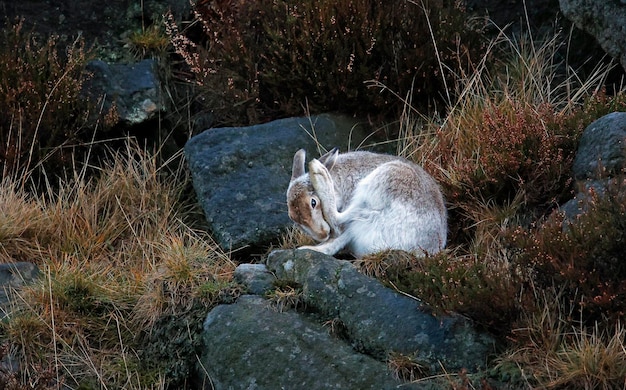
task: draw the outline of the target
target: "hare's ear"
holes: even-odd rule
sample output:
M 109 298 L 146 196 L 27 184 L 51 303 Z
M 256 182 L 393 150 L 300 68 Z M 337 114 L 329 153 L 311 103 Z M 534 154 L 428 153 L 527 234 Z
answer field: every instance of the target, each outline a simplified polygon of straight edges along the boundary
M 339 153 L 339 149 L 338 147 L 334 147 L 334 148 L 322 156 L 318 159 L 321 163 L 325 165 L 328 170 L 331 170 L 334 165 L 336 161 L 336 159 Z
M 306 152 L 304 149 L 300 149 L 295 153 L 292 166 L 292 172 L 291 181 L 305 174 L 305 164 Z

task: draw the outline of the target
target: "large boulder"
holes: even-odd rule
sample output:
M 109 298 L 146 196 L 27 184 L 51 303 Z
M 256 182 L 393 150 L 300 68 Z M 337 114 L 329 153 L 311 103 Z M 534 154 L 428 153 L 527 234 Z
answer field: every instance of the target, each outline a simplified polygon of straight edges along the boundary
M 618 60 L 626 70 L 626 2 L 622 0 L 559 0 L 560 7 L 563 14 L 575 24 L 579 28 L 594 36 L 602 48 L 610 55 Z
M 587 210 L 592 194 L 603 195 L 613 177 L 623 175 L 626 171 L 626 112 L 613 112 L 594 121 L 584 130 L 573 165 L 573 175 L 579 191 L 574 198 L 560 207 L 564 213 L 568 222 L 574 221 L 576 217 Z
M 337 146 L 344 150 L 358 146 L 371 134 L 366 126 L 359 125 L 351 118 L 334 115 L 321 115 L 308 118 L 289 118 L 247 127 L 212 128 L 190 139 L 185 146 L 185 153 L 191 172 L 195 190 L 214 237 L 225 251 L 246 248 L 246 252 L 252 252 L 275 241 L 286 227 L 292 225 L 288 218 L 285 194 L 289 183 L 293 156 L 298 149 L 305 148 L 309 156 L 317 156 L 326 149 Z
M 383 360 L 391 351 L 415 356 L 417 360 L 429 366 L 431 372 L 437 372 L 444 368 L 451 370 L 466 368 L 472 371 L 484 367 L 490 354 L 494 352 L 495 341 L 490 335 L 477 331 L 470 321 L 460 315 L 442 315 L 436 317 L 418 301 L 400 294 L 384 286 L 378 281 L 359 273 L 350 262 L 341 260 L 311 250 L 285 250 L 272 252 L 267 259 L 268 267 L 278 278 L 294 281 L 302 285 L 304 303 L 330 320 L 340 321 L 353 347 Z
M 399 387 L 409 389 L 440 389 L 443 385 L 434 374 L 443 371 L 456 373 L 466 368 L 471 372 L 485 367 L 489 356 L 494 352 L 494 339 L 487 334 L 477 331 L 467 319 L 456 315 L 433 316 L 421 303 L 385 287 L 376 280 L 359 273 L 351 263 L 309 250 L 283 250 L 271 252 L 266 264 L 241 264 L 235 273 L 244 290 L 258 295 L 244 295 L 234 304 L 220 305 L 209 312 L 204 323 L 202 359 L 195 382 L 204 384 L 204 388 L 227 389 L 390 389 Z M 301 286 L 299 309 L 278 310 L 281 305 L 265 298 L 273 285 Z M 393 360 L 393 355 L 406 357 L 419 366 L 414 373 L 416 377 L 429 376 L 414 383 L 401 383 L 386 363 Z
M 260 390 L 289 389 L 393 389 L 400 385 L 392 376 L 385 364 L 366 355 L 355 353 L 350 346 L 331 336 L 323 326 L 293 311 L 279 312 L 264 298 L 245 294 L 235 304 L 218 306 L 209 313 L 204 324 L 204 350 L 201 373 L 204 389 L 256 389 Z

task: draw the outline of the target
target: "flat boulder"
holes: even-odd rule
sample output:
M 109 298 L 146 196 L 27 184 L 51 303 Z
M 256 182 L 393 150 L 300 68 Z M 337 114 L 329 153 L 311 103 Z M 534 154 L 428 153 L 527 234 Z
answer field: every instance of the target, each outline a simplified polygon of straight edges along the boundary
M 235 304 L 218 306 L 209 313 L 204 323 L 204 346 L 200 381 L 205 389 L 268 389 L 320 389 L 393 389 L 400 385 L 383 362 L 378 361 L 369 356 L 357 353 L 348 345 L 336 339 L 321 325 L 293 311 L 279 312 L 265 299 L 259 296 L 246 295 L 239 298 Z
M 471 371 L 485 367 L 489 357 L 494 351 L 495 341 L 489 334 L 478 331 L 468 319 L 459 315 L 440 315 L 436 317 L 419 301 L 400 294 L 384 286 L 377 280 L 362 274 L 348 261 L 341 260 L 310 250 L 283 250 L 271 252 L 267 261 L 268 267 L 278 278 L 298 282 L 302 287 L 303 299 L 306 306 L 332 321 L 340 322 L 353 348 L 382 360 L 392 352 L 409 355 L 428 367 L 431 373 L 440 372 L 442 368 L 449 370 L 459 370 L 465 368 Z

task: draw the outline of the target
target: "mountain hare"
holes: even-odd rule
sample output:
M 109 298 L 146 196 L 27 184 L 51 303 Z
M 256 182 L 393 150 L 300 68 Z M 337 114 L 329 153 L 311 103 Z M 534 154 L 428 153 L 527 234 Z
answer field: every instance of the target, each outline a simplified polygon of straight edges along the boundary
M 313 159 L 309 164 L 309 174 L 305 173 L 305 150 L 301 149 L 294 156 L 291 179 L 287 192 L 289 218 L 321 244 L 299 248 L 312 249 L 332 256 L 344 248 L 357 257 L 388 249 L 398 249 L 413 252 L 420 255 L 437 253 L 445 246 L 447 231 L 447 214 L 442 194 L 435 180 L 419 166 L 400 157 L 360 151 L 339 154 L 337 147 L 318 159 Z

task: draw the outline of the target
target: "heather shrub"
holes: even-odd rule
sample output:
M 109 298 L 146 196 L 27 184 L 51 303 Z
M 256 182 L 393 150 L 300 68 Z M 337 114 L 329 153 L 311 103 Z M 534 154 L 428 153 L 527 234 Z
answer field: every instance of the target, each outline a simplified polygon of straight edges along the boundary
M 527 207 L 548 208 L 567 199 L 572 191 L 571 168 L 581 134 L 585 127 L 595 119 L 612 111 L 626 109 L 626 100 L 624 94 L 609 96 L 600 91 L 589 95 L 567 110 L 561 110 L 555 105 L 549 102 L 537 104 L 516 99 L 510 96 L 491 98 L 478 102 L 470 101 L 448 116 L 442 125 L 435 124 L 427 145 L 429 159 L 422 157 L 426 166 L 440 181 L 450 202 L 462 205 L 488 200 L 502 205 L 521 194 Z
M 68 162 L 75 146 L 89 139 L 93 130 L 87 126 L 90 108 L 86 100 L 80 97 L 81 89 L 84 79 L 83 68 L 89 57 L 89 51 L 85 49 L 83 41 L 78 39 L 64 49 L 54 35 L 46 39 L 24 30 L 22 22 L 17 22 L 1 31 L 0 50 L 0 110 L 3 114 L 0 120 L 0 159 L 3 176 L 11 171 L 27 170 L 44 161 L 51 167 Z
M 500 335 L 507 333 L 511 324 L 516 320 L 523 306 L 520 296 L 522 285 L 528 278 L 521 269 L 506 260 L 505 256 L 470 254 L 462 255 L 456 250 L 442 252 L 437 255 L 415 260 L 408 264 L 392 264 L 387 266 L 384 280 L 391 286 L 422 300 L 438 313 L 453 312 L 464 314 L 476 322 Z
M 572 308 L 584 307 L 586 321 L 591 324 L 606 312 L 606 317 L 616 318 L 623 312 L 620 279 L 624 278 L 617 261 L 623 248 L 620 206 L 605 204 L 611 197 L 598 202 L 594 211 L 577 221 L 577 226 L 563 231 L 557 216 L 553 216 L 542 222 L 556 207 L 571 198 L 574 188 L 571 167 L 582 131 L 589 123 L 608 112 L 626 109 L 624 93 L 609 96 L 603 92 L 603 84 L 610 67 L 600 67 L 588 80 L 559 72 L 566 68 L 553 61 L 557 39 L 531 41 L 502 36 L 492 42 L 486 54 L 472 73 L 460 74 L 454 85 L 456 99 L 444 117 L 424 118 L 414 107 L 406 106 L 401 122 L 399 153 L 423 165 L 442 185 L 449 210 L 449 250 L 434 256 L 389 264 L 382 262 L 366 264 L 366 269 L 403 291 L 416 296 L 435 308 L 460 312 L 506 336 L 519 324 L 520 316 L 538 311 L 539 304 L 536 295 L 553 285 L 566 285 L 562 299 L 577 303 Z
M 449 199 L 456 202 L 465 202 L 471 199 L 490 199 L 500 204 L 513 198 L 517 193 L 522 192 L 527 203 L 534 205 L 560 200 L 569 188 L 570 169 L 581 129 L 562 126 L 561 118 L 548 103 L 537 106 L 509 99 L 496 102 L 488 101 L 469 117 L 460 117 L 455 124 L 454 118 L 438 130 L 439 143 L 437 147 L 440 157 L 439 163 L 450 173 L 449 180 L 444 181 Z
M 473 73 L 460 75 L 454 85 L 456 100 L 449 108 L 445 117 L 421 120 L 412 109 L 405 110 L 402 122 L 400 153 L 422 164 L 441 184 L 450 207 L 451 229 L 450 240 L 467 243 L 473 240 L 474 229 L 483 221 L 482 205 L 488 202 L 501 207 L 516 202 L 519 206 L 518 219 L 525 223 L 547 213 L 570 197 L 573 185 L 571 167 L 582 131 L 590 123 L 607 112 L 626 109 L 624 94 L 608 96 L 603 92 L 603 83 L 611 66 L 600 67 L 586 79 L 580 79 L 574 75 L 562 75 L 560 71 L 564 67 L 554 63 L 553 57 L 560 40 L 555 38 L 535 41 L 521 38 L 513 39 L 503 36 L 494 40 Z
M 592 190 L 589 194 L 589 199 L 584 207 L 585 212 L 572 221 L 564 221 L 563 213 L 553 213 L 546 220 L 528 228 L 517 227 L 510 235 L 515 251 L 514 262 L 531 266 L 535 273 L 535 278 L 541 288 L 546 288 L 554 284 L 563 288 L 564 294 L 569 300 L 564 300 L 563 304 L 569 306 L 571 311 L 580 311 L 587 324 L 608 319 L 621 319 L 626 311 L 626 265 L 623 260 L 626 247 L 626 178 L 614 178 L 602 195 Z
M 207 103 L 214 111 L 226 110 L 239 113 L 233 121 L 254 122 L 287 115 L 302 114 L 304 104 L 313 112 L 338 110 L 374 114 L 391 111 L 397 100 L 391 96 L 365 84 L 367 80 L 401 95 L 410 94 L 415 104 L 426 105 L 429 99 L 438 99 L 445 84 L 441 69 L 448 63 L 456 67 L 465 61 L 466 53 L 479 47 L 476 25 L 469 22 L 455 1 L 414 1 L 374 2 L 362 0 L 320 1 L 307 0 L 298 2 L 258 0 L 251 2 L 227 0 L 196 2 L 194 12 L 203 29 L 200 37 L 181 33 L 170 16 L 168 25 L 174 46 L 189 66 L 194 81 L 204 86 Z

